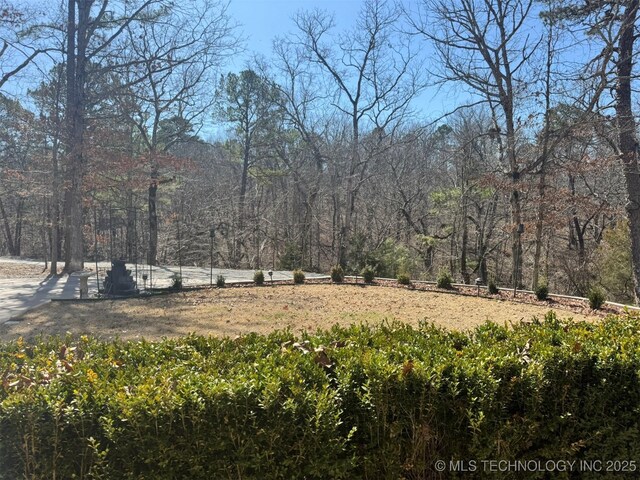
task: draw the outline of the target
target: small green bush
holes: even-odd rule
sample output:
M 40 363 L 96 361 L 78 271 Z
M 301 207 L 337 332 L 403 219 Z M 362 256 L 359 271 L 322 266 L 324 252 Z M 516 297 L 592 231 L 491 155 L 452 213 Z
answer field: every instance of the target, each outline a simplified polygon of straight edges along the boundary
M 445 269 L 441 269 L 439 273 L 436 282 L 438 288 L 448 289 L 452 288 L 453 279 L 449 271 Z
M 590 308 L 595 310 L 600 309 L 603 305 L 605 301 L 605 295 L 603 291 L 599 288 L 595 287 L 589 291 L 588 297 Z
M 174 274 L 170 277 L 171 279 L 171 283 L 172 281 L 170 288 L 173 290 L 178 290 L 176 291 L 182 290 L 183 286 L 183 281 L 182 277 L 178 274 Z
M 494 279 L 490 279 L 488 283 L 488 292 L 493 295 L 498 294 L 499 292 L 499 290 L 496 284 Z
M 258 270 L 254 272 L 253 280 L 256 285 L 263 285 L 264 283 L 264 274 L 262 270 Z
M 216 286 L 219 288 L 224 288 L 226 283 L 226 280 L 224 276 L 220 274 L 217 277 L 216 282 Z
M 548 287 L 545 283 L 541 283 L 543 284 L 538 285 L 535 290 L 535 294 L 537 299 L 543 301 L 548 299 L 549 292 Z
M 397 282 L 402 285 L 410 285 L 411 283 L 411 279 L 409 275 L 407 274 L 399 274 L 397 277 Z
M 366 266 L 366 267 L 362 269 L 361 274 L 363 278 L 365 283 L 372 283 L 375 277 L 375 273 L 374 269 L 370 266 Z
M 305 276 L 302 270 L 298 269 L 297 269 L 293 271 L 293 280 L 295 284 L 301 284 L 305 282 Z
M 343 266 L 337 265 L 331 268 L 331 279 L 333 282 L 338 283 L 343 282 L 344 278 L 344 271 L 342 267 Z

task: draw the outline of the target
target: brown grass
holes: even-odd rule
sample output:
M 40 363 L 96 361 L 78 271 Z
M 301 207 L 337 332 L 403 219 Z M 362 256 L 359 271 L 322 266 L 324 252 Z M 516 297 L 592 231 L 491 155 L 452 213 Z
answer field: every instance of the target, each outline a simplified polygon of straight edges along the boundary
M 149 298 L 84 302 L 53 302 L 26 313 L 15 323 L 0 325 L 0 339 L 6 340 L 18 337 L 32 338 L 40 334 L 51 335 L 63 335 L 68 332 L 76 334 L 92 334 L 105 339 L 118 337 L 124 339 L 173 337 L 193 333 L 218 336 L 235 336 L 251 332 L 266 333 L 278 329 L 289 328 L 295 332 L 330 328 L 333 324 L 376 323 L 396 320 L 416 325 L 423 320 L 451 329 L 467 330 L 490 319 L 500 324 L 530 320 L 534 316 L 542 318 L 551 307 L 500 300 L 388 287 L 320 284 L 299 286 L 283 285 L 247 288 L 232 288 L 194 291 Z M 593 320 L 597 318 L 579 313 L 557 310 L 558 316 L 562 318 L 572 317 L 576 320 Z
M 40 264 L 25 264 L 10 262 L 0 262 L 0 278 L 46 277 L 50 270 L 44 268 L 44 263 Z

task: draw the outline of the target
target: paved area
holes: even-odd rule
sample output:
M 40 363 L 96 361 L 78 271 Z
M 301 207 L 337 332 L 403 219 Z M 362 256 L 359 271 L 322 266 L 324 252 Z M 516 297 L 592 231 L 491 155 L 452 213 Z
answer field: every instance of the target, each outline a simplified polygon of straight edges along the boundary
M 80 279 L 72 274 L 58 277 L 44 277 L 0 278 L 0 323 L 6 322 L 30 309 L 41 305 L 52 299 L 66 299 L 79 298 Z M 198 267 L 156 266 L 151 268 L 147 265 L 137 264 L 127 264 L 139 289 L 169 287 L 172 283 L 172 277 L 181 273 L 184 286 L 210 285 L 211 273 L 209 268 Z M 218 275 L 223 275 L 227 283 L 233 283 L 243 281 L 252 281 L 254 270 L 238 270 L 213 268 L 213 283 L 215 284 Z M 107 270 L 111 268 L 109 262 L 99 262 L 97 279 L 95 273 L 96 263 L 85 262 L 85 269 L 92 270 L 94 274 L 88 279 L 90 297 L 98 292 L 97 286 L 98 280 L 101 288 Z M 292 273 L 288 271 L 273 271 L 273 280 L 287 280 L 292 279 Z M 18 260 L 6 258 L 0 258 L 0 262 L 6 262 L 38 265 L 42 266 L 43 262 L 28 260 Z M 304 273 L 309 278 L 321 278 L 326 276 L 312 273 Z M 266 269 L 265 271 L 265 281 L 269 281 Z M 147 280 L 143 281 L 143 274 L 147 274 Z
M 52 298 L 73 298 L 78 296 L 79 279 L 76 277 L 49 277 L 41 279 L 37 278 L 20 278 L 0 279 L 0 323 L 4 323 L 14 317 L 21 314 L 30 309 L 46 303 Z

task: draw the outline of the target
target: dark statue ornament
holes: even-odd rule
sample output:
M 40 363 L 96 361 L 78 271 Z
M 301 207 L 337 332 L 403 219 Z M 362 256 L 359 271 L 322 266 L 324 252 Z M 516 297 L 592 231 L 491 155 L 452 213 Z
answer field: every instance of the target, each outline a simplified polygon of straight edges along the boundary
M 137 295 L 140 291 L 136 288 L 136 284 L 131 274 L 131 270 L 126 269 L 125 261 L 121 260 L 112 260 L 111 265 L 111 270 L 107 270 L 107 275 L 104 282 L 104 292 L 106 295 L 119 296 L 128 296 Z

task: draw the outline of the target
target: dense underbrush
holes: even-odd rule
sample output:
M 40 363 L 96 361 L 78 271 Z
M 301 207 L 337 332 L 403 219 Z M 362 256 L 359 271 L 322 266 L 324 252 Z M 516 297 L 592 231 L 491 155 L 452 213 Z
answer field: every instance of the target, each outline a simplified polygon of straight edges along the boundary
M 550 313 L 545 319 L 509 328 L 488 323 L 469 333 L 450 332 L 427 325 L 414 329 L 402 324 L 368 327 L 337 328 L 296 339 L 290 331 L 225 339 L 193 337 L 157 342 L 102 342 L 88 337 L 48 339 L 33 343 L 19 341 L 0 345 L 0 479 L 206 479 L 221 478 L 344 479 L 455 478 L 455 472 L 438 473 L 434 467 L 435 460 L 591 460 L 640 459 L 639 409 L 640 405 L 640 321 L 638 317 L 610 318 L 597 324 L 560 322 Z M 546 478 L 544 473 L 503 473 L 510 478 Z M 589 478 L 584 472 L 565 473 L 566 477 Z M 459 475 L 483 477 L 483 471 Z

